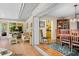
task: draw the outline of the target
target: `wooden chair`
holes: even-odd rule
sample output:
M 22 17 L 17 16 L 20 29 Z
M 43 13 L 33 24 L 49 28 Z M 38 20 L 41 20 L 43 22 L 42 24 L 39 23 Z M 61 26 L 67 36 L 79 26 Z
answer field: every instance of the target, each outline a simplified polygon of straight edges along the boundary
M 69 48 L 71 43 L 70 42 L 70 37 L 69 30 L 63 30 L 65 29 L 61 30 L 60 38 L 61 40 L 61 45 L 66 44 L 70 45 L 69 46 Z
M 60 35 L 61 37 L 60 33 L 61 35 L 61 30 L 60 29 L 56 29 L 56 43 L 61 44 Z
M 77 30 L 72 30 L 71 33 L 71 45 L 72 49 L 74 46 L 79 47 L 79 31 Z

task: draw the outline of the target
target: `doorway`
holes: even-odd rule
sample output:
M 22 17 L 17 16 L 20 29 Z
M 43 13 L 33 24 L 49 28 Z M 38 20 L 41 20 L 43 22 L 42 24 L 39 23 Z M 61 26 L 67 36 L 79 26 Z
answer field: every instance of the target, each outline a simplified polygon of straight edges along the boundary
M 50 44 L 52 40 L 51 39 L 51 21 L 49 20 L 40 20 L 39 23 L 39 30 L 40 38 L 39 36 L 40 40 L 40 43 L 43 43 Z

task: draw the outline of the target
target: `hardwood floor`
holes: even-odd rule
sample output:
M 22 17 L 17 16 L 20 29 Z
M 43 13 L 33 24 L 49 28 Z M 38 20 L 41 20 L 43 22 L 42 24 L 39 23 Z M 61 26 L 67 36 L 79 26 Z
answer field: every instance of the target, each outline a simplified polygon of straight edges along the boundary
M 48 44 L 41 44 L 37 47 L 39 47 L 45 51 L 48 55 L 53 56 L 63 56 L 63 54 L 59 52 L 52 48 L 50 48 L 49 49 Z
M 23 42 L 16 44 L 9 44 L 8 40 L 4 39 L 6 40 L 0 40 L 0 48 L 6 48 L 10 50 L 15 54 L 19 56 L 41 56 L 41 54 L 34 49 L 29 43 L 21 43 Z

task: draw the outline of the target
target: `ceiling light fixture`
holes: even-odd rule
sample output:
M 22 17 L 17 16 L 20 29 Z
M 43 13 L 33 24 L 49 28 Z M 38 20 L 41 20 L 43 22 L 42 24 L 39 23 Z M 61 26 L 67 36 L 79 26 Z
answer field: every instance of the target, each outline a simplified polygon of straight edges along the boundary
M 70 20 L 71 22 L 75 22 L 79 21 L 79 19 L 77 19 L 76 8 L 78 5 L 74 5 L 75 9 L 75 18 Z

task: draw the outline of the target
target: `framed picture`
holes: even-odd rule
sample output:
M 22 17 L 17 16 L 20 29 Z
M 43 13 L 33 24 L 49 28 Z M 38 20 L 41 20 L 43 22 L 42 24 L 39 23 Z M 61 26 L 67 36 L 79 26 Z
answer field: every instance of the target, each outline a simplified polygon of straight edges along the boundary
M 40 21 L 39 24 L 40 27 L 45 27 L 45 21 Z

